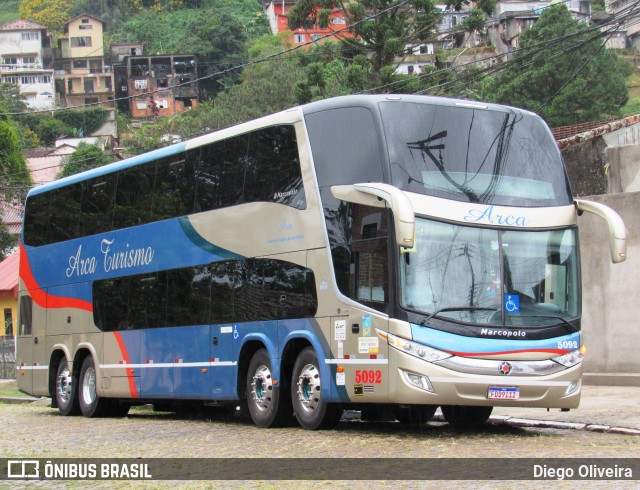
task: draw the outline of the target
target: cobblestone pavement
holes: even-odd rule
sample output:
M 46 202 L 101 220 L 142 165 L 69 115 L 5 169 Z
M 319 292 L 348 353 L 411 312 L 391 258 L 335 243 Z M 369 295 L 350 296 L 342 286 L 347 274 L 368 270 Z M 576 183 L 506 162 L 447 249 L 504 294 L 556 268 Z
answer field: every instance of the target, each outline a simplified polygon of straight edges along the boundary
M 513 426 L 499 419 L 477 431 L 461 434 L 451 431 L 447 424 L 435 421 L 415 430 L 392 423 L 341 422 L 336 430 L 324 431 L 305 431 L 299 428 L 259 429 L 250 422 L 211 411 L 197 416 L 182 417 L 169 413 L 159 413 L 143 407 L 133 409 L 128 417 L 117 419 L 89 419 L 81 417 L 61 417 L 46 399 L 34 403 L 17 405 L 0 403 L 0 456 L 10 458 L 58 458 L 62 457 L 133 458 L 288 458 L 315 457 L 339 458 L 352 457 L 375 458 L 487 458 L 546 458 L 569 457 L 594 458 L 635 458 L 640 454 L 640 437 L 630 434 Z M 515 482 L 470 483 L 466 482 L 352 482 L 318 481 L 310 482 L 231 481 L 227 482 L 171 482 L 135 483 L 136 488 L 174 488 L 178 486 L 189 488 L 335 488 L 511 488 Z M 41 488 L 87 488 L 87 482 L 40 482 L 31 486 Z M 562 488 L 610 488 L 603 482 L 565 481 Z M 131 482 L 91 482 L 91 488 L 131 488 Z M 526 482 L 517 482 L 518 488 L 547 488 L 551 482 Z M 637 488 L 637 482 L 614 482 L 616 488 Z M 0 488 L 24 488 L 18 486 L 0 482 Z

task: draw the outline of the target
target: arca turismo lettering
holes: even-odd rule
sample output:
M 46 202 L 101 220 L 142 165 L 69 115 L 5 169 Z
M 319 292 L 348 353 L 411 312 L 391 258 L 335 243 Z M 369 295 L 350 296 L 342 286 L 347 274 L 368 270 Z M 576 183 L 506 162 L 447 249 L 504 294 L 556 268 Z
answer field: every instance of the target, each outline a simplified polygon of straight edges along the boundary
M 464 219 L 466 222 L 475 223 L 496 224 L 509 226 L 524 227 L 528 226 L 528 221 L 525 216 L 519 216 L 507 214 L 497 211 L 492 205 L 482 209 L 470 209 Z
M 153 260 L 155 250 L 151 247 L 130 248 L 127 243 L 124 248 L 119 249 L 114 245 L 116 240 L 103 239 L 100 245 L 100 251 L 102 254 L 102 264 L 104 272 L 128 269 L 140 266 L 149 265 Z M 94 274 L 97 268 L 98 260 L 97 256 L 84 256 L 82 252 L 82 243 L 75 254 L 69 257 L 68 264 L 66 271 L 66 276 L 70 278 L 75 276 L 78 277 Z

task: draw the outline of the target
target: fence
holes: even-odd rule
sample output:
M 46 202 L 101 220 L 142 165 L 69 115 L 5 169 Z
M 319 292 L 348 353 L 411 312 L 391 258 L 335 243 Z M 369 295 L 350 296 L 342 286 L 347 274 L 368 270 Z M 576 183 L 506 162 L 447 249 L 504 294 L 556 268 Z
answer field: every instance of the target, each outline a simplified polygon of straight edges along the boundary
M 0 339 L 0 379 L 15 379 L 15 365 L 16 361 L 15 356 L 15 341 L 14 337 L 4 337 Z

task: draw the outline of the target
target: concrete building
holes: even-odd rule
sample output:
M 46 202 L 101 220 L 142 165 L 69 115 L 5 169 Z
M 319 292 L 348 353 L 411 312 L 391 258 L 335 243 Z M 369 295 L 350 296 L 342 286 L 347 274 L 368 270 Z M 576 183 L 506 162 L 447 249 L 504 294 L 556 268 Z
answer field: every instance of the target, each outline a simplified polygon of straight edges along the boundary
M 118 104 L 120 109 L 130 114 L 132 118 L 140 118 L 172 116 L 191 109 L 198 104 L 197 63 L 195 56 L 186 54 L 182 55 L 174 54 L 170 55 L 124 56 L 121 64 L 114 65 L 116 85 L 116 97 L 123 100 Z
M 18 20 L 0 25 L 0 79 L 2 83 L 11 83 L 17 85 L 29 108 L 43 110 L 55 108 L 54 72 L 51 66 L 52 58 L 51 41 L 45 27 L 25 20 Z
M 104 21 L 84 13 L 70 20 L 65 26 L 64 36 L 58 40 L 58 50 L 54 61 L 56 90 L 60 97 L 60 105 L 64 107 L 81 107 L 87 105 L 100 103 L 102 107 L 113 107 L 114 92 L 113 88 L 114 82 L 111 67 L 106 64 L 103 41 Z

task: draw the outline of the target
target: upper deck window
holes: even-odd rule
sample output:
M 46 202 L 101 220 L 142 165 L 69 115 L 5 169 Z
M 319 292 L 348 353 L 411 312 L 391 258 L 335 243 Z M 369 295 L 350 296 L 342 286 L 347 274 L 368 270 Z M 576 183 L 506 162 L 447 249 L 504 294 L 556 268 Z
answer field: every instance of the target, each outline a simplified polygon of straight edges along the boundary
M 386 102 L 380 104 L 389 152 L 392 184 L 408 191 L 466 202 L 518 206 L 557 206 L 571 204 L 572 200 L 567 178 L 558 148 L 542 119 L 516 110 L 497 111 L 493 110 L 410 103 Z

